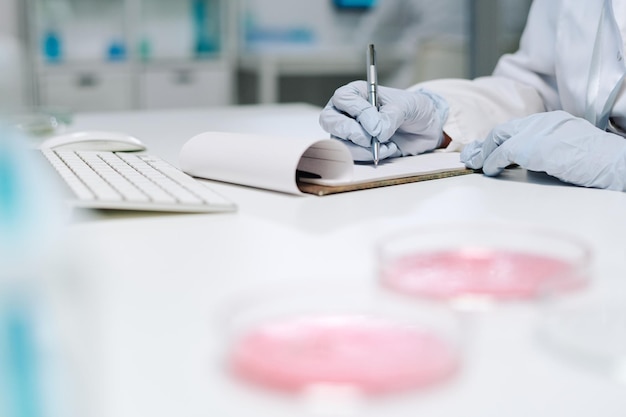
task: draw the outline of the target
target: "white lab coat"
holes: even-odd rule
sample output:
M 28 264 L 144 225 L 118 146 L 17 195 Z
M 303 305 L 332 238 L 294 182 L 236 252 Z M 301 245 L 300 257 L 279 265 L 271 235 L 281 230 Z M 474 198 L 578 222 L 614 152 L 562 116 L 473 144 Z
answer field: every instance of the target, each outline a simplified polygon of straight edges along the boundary
M 607 128 L 606 121 L 608 116 L 619 126 L 626 129 L 626 82 L 620 82 L 626 71 L 624 60 L 624 40 L 626 36 L 626 0 L 533 0 L 518 52 L 501 57 L 492 76 L 478 78 L 474 80 L 448 79 L 429 81 L 416 85 L 411 88 L 427 88 L 445 97 L 450 107 L 448 118 L 443 129 L 453 140 L 447 150 L 459 150 L 463 144 L 484 139 L 493 127 L 505 121 L 539 112 L 562 109 L 576 116 L 587 118 L 602 129 Z

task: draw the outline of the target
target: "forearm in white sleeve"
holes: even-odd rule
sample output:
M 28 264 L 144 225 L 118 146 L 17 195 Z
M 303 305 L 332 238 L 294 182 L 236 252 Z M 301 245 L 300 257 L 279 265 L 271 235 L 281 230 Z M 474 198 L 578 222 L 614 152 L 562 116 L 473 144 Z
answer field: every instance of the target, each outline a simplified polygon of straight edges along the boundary
M 510 120 L 545 111 L 544 101 L 534 88 L 522 83 L 503 77 L 487 76 L 472 80 L 462 79 L 441 79 L 423 82 L 409 88 L 414 91 L 419 88 L 427 89 L 436 93 L 445 98 L 449 106 L 448 116 L 442 130 L 452 139 L 446 150 L 451 151 L 461 150 L 464 144 L 484 139 L 494 126 Z

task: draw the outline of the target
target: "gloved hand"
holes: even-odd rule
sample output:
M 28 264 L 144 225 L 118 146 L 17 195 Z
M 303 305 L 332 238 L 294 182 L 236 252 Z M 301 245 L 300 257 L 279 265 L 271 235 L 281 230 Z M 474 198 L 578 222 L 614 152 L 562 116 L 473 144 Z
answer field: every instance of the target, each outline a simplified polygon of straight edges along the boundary
M 482 168 L 484 173 L 489 176 L 497 176 L 507 166 L 514 163 L 529 170 L 544 172 L 566 182 L 582 186 L 626 191 L 626 140 L 620 136 L 600 130 L 584 119 L 575 117 L 565 111 L 553 111 L 531 115 L 525 118 L 511 121 L 494 128 L 485 141 L 467 144 L 461 153 L 461 160 L 467 167 L 475 169 Z
M 442 128 L 448 114 L 448 106 L 443 98 L 426 90 L 411 91 L 385 87 L 378 87 L 380 110 L 369 104 L 367 83 L 363 81 L 354 81 L 337 89 L 320 115 L 319 122 L 323 129 L 330 133 L 333 138 L 345 140 L 355 161 L 372 161 L 371 138 L 376 136 L 380 142 L 380 159 L 399 156 L 414 155 L 438 148 L 443 140 Z

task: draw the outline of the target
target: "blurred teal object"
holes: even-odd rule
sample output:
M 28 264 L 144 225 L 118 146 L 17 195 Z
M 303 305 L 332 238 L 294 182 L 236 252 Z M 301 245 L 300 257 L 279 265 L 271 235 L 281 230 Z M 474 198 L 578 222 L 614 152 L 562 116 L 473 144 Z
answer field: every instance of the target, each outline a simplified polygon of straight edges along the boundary
M 8 269 L 8 265 L 37 256 L 55 245 L 56 236 L 64 220 L 63 213 L 66 209 L 60 197 L 61 193 L 57 185 L 44 169 L 43 160 L 38 159 L 31 148 L 26 134 L 0 117 L 0 262 L 0 272 Z
M 123 41 L 119 40 L 113 40 L 109 46 L 108 51 L 108 60 L 116 62 L 117 61 L 124 61 L 126 58 L 126 47 Z
M 40 405 L 40 394 L 37 374 L 39 370 L 36 361 L 35 343 L 32 324 L 27 309 L 19 304 L 0 302 L 0 367 L 3 371 L 0 377 L 0 389 L 3 400 L 0 400 L 0 415 L 8 417 L 44 417 Z
M 217 2 L 213 0 L 192 0 L 192 9 L 195 38 L 195 42 L 194 51 L 197 56 L 201 56 L 210 53 L 218 52 L 219 48 L 218 25 L 220 20 Z
M 47 62 L 52 63 L 56 63 L 62 61 L 62 44 L 60 35 L 54 30 L 50 30 L 45 33 L 43 44 L 43 50 L 44 56 Z
M 46 296 L 41 284 L 48 273 L 42 263 L 51 247 L 58 241 L 56 223 L 60 223 L 60 202 L 56 201 L 54 191 L 33 156 L 33 152 L 27 148 L 24 134 L 0 120 L 0 417 L 62 417 L 67 414 L 49 404 L 49 391 L 62 384 L 56 379 L 47 375 L 43 362 L 50 361 L 45 355 L 41 337 L 51 326 L 52 317 L 47 313 L 44 300 Z
M 16 165 L 10 154 L 2 149 L 0 152 L 0 230 L 5 234 L 5 239 L 10 237 L 15 233 L 12 229 L 19 226 L 20 204 L 20 193 L 18 181 L 15 174 L 18 171 Z
M 38 417 L 42 415 L 39 411 L 40 396 L 38 390 L 36 365 L 34 358 L 34 346 L 26 304 L 22 298 L 23 289 L 20 262 L 24 262 L 21 258 L 27 246 L 25 236 L 28 232 L 27 220 L 31 212 L 28 207 L 28 192 L 24 182 L 28 176 L 23 173 L 28 170 L 28 166 L 24 166 L 21 149 L 18 145 L 18 135 L 8 128 L 0 126 L 0 264 L 3 268 L 0 272 L 0 392 L 0 415 L 10 417 Z
M 18 242 L 26 228 L 25 217 L 29 216 L 28 188 L 25 183 L 26 176 L 24 171 L 28 172 L 28 166 L 24 166 L 23 151 L 19 142 L 20 138 L 18 133 L 7 127 L 0 127 L 0 240 L 0 260 L 2 255 Z
M 375 6 L 378 0 L 332 0 L 335 6 L 340 9 L 367 9 L 371 8 Z
M 142 61 L 145 62 L 149 61 L 151 57 L 152 53 L 152 46 L 150 41 L 146 36 L 142 37 L 139 43 L 138 50 L 139 56 Z

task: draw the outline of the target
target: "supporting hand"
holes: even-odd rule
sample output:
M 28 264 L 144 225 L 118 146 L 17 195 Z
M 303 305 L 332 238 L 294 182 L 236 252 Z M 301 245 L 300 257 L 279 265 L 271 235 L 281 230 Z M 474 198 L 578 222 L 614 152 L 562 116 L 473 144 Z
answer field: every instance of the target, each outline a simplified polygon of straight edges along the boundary
M 563 111 L 540 113 L 508 122 L 493 129 L 484 141 L 467 144 L 461 154 L 461 160 L 470 168 L 477 169 L 481 168 L 486 175 L 497 176 L 508 165 L 515 164 L 532 171 L 544 172 L 566 182 L 582 186 L 626 191 L 626 139 L 614 134 L 600 130 L 584 119 L 575 117 Z

